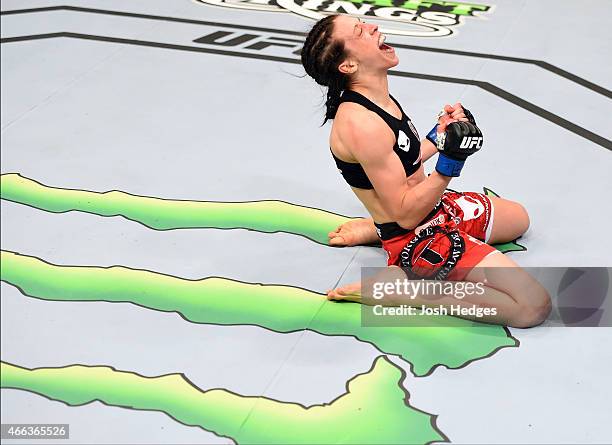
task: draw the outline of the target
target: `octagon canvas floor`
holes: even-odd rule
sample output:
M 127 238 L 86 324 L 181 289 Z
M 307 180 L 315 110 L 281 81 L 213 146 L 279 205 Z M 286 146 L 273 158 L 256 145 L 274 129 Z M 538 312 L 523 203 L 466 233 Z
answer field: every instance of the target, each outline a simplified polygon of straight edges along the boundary
M 324 443 L 366 443 L 356 432 L 364 424 L 370 441 L 476 443 L 612 443 L 609 421 L 611 328 L 557 328 L 511 329 L 444 338 L 433 352 L 407 334 L 406 344 L 385 343 L 384 332 L 374 339 L 356 325 L 325 324 L 325 317 L 344 323 L 335 303 L 325 302 L 322 294 L 331 287 L 359 279 L 361 267 L 385 265 L 385 254 L 377 247 L 330 248 L 319 235 L 341 215 L 362 217 L 366 213 L 336 171 L 327 149 L 327 127 L 320 128 L 322 91 L 303 73 L 296 54 L 312 20 L 293 11 L 304 1 L 259 11 L 245 2 L 216 5 L 192 1 L 2 1 L 2 286 L 2 424 L 70 424 L 70 438 L 60 443 L 264 443 L 262 438 Z M 611 240 L 602 229 L 612 216 L 609 203 L 612 139 L 610 90 L 612 45 L 606 27 L 611 8 L 598 2 L 496 0 L 474 16 L 460 16 L 445 37 L 388 35 L 401 58 L 389 86 L 423 134 L 442 105 L 461 101 L 477 115 L 488 142 L 451 187 L 482 192 L 484 187 L 527 206 L 533 225 L 510 256 L 523 266 L 610 266 Z M 462 341 L 489 342 L 490 351 L 473 357 L 452 352 L 466 346 Z M 385 27 L 421 30 L 387 20 Z M 317 423 L 318 410 L 334 424 Z M 413 430 L 393 432 L 400 423 Z M 193 285 L 214 286 L 191 292 Z M 205 293 L 209 306 L 198 307 Z

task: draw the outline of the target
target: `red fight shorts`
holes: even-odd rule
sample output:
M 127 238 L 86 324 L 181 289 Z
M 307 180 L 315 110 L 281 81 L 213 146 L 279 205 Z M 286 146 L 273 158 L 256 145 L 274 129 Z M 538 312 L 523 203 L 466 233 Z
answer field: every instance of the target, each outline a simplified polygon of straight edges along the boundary
M 388 257 L 388 265 L 396 265 L 402 267 L 412 279 L 452 280 L 463 281 L 468 273 L 487 256 L 498 251 L 487 244 L 493 224 L 494 210 L 491 200 L 481 193 L 447 191 L 442 196 L 440 202 L 428 216 L 413 230 L 404 229 L 395 223 L 376 224 L 378 233 Z

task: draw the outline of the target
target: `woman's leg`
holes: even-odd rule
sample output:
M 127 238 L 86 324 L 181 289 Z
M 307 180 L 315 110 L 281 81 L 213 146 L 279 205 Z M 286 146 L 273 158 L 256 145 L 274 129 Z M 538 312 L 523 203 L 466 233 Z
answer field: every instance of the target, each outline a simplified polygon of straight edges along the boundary
M 530 222 L 528 214 L 525 208 L 520 203 L 497 197 L 489 197 L 493 205 L 493 224 L 487 243 L 492 244 L 507 242 L 517 239 L 525 233 L 529 227 Z
M 551 306 L 550 299 L 546 290 L 524 270 L 508 257 L 500 253 L 494 252 L 482 260 L 470 272 L 464 280 L 475 283 L 486 283 L 482 288 L 484 292 L 480 294 L 474 293 L 461 299 L 451 295 L 423 295 L 409 296 L 405 294 L 386 293 L 384 299 L 376 300 L 367 298 L 362 300 L 360 281 L 328 291 L 328 299 L 352 301 L 368 304 L 380 304 L 386 306 L 394 306 L 407 305 L 417 307 L 424 305 L 430 307 L 444 307 L 450 310 L 451 306 L 492 308 L 496 308 L 496 314 L 480 317 L 465 317 L 473 320 L 522 328 L 535 326 L 543 322 L 549 314 Z M 399 267 L 391 266 L 380 272 L 371 282 L 392 283 L 396 280 L 406 280 L 406 275 Z
M 545 321 L 551 310 L 551 299 L 545 288 L 526 271 L 510 258 L 502 253 L 494 252 L 483 259 L 470 272 L 464 280 L 476 283 L 486 283 L 487 290 L 480 300 L 474 303 L 497 308 L 497 312 L 503 316 L 504 324 L 514 327 L 525 328 L 538 325 Z

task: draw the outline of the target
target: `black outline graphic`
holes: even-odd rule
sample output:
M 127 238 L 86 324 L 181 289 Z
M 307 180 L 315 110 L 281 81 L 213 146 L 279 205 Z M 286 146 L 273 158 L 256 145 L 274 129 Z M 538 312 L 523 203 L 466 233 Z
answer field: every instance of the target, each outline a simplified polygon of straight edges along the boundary
M 573 133 L 612 151 L 612 141 L 592 132 L 538 106 L 506 91 L 488 82 L 466 79 L 391 70 L 388 74 L 400 77 L 460 84 L 476 86 L 541 117 Z M 0 43 L 8 43 L 64 37 L 71 38 L 132 45 L 177 50 L 214 54 L 271 61 L 300 64 L 300 60 L 285 57 L 269 55 L 245 53 L 234 51 L 223 50 L 147 41 L 67 32 L 29 35 L 1 39 Z
M 612 151 L 612 141 L 519 97 L 488 82 L 475 80 L 400 71 L 389 71 L 390 75 L 401 77 L 444 82 L 476 86 L 594 143 Z M 223 55 L 281 62 L 296 64 L 301 64 L 298 59 L 268 55 L 223 50 L 147 41 L 67 32 L 27 35 L 0 39 L 0 43 L 9 43 L 62 37 L 177 50 Z M 55 6 L 50 7 L 0 11 L 0 15 L 8 15 L 63 10 L 174 22 L 205 25 L 293 35 L 304 36 L 303 32 L 279 30 L 257 27 L 151 15 L 68 6 Z M 533 64 L 608 97 L 612 98 L 612 92 L 602 87 L 543 61 L 469 52 L 408 45 L 395 45 L 396 47 L 416 50 L 508 61 L 513 62 Z
M 210 200 L 204 201 L 199 200 L 166 198 L 135 194 L 116 189 L 101 192 L 76 188 L 74 189 L 50 186 L 35 180 L 14 172 L 2 173 L 0 176 L 11 175 L 15 175 L 33 182 L 42 187 L 56 190 L 67 191 L 75 191 L 99 195 L 103 195 L 116 192 L 136 198 L 154 199 L 156 200 L 174 202 L 224 204 L 274 203 L 280 203 L 285 204 L 303 209 L 314 210 L 351 220 L 355 219 L 364 218 L 363 216 L 348 216 L 338 213 L 315 207 L 307 206 L 277 199 L 242 201 L 214 201 Z M 29 204 L 7 198 L 0 194 L 0 199 L 9 202 L 52 214 L 66 214 L 70 212 L 78 212 L 93 215 L 104 218 L 110 218 L 119 217 L 131 222 L 138 224 L 152 230 L 161 232 L 179 230 L 205 229 L 222 230 L 244 230 L 252 232 L 269 234 L 282 233 L 298 236 L 320 245 L 334 248 L 328 243 L 322 243 L 302 233 L 280 230 L 267 232 L 247 227 L 246 226 L 225 228 L 213 226 L 182 227 L 160 228 L 153 227 L 141 221 L 130 218 L 121 213 L 110 215 L 103 215 L 90 211 L 73 208 L 63 211 L 54 211 L 45 209 Z
M 253 396 L 243 395 L 224 388 L 212 388 L 204 390 L 196 385 L 183 373 L 172 373 L 155 376 L 146 376 L 137 372 L 121 370 L 109 365 L 91 365 L 75 364 L 53 367 L 42 367 L 28 368 L 5 361 L 1 362 L 26 371 L 67 369 L 76 366 L 87 368 L 108 368 L 117 373 L 131 374 L 143 379 L 150 380 L 171 376 L 179 376 L 190 386 L 198 392 L 204 394 L 210 391 L 220 390 L 244 399 L 266 399 L 280 404 L 297 405 L 307 410 L 316 407 L 323 407 L 331 405 L 344 396 L 350 394 L 349 384 L 357 378 L 371 373 L 378 362 L 381 358 L 394 368 L 400 371 L 400 378 L 396 384 L 405 396 L 403 400 L 404 404 L 410 409 L 429 416 L 431 427 L 444 438 L 423 445 L 435 443 L 450 443 L 450 439 L 437 427 L 437 419 L 439 415 L 430 413 L 410 405 L 410 394 L 403 384 L 406 379 L 407 375 L 405 370 L 388 359 L 387 355 L 381 355 L 374 358 L 373 363 L 367 371 L 355 375 L 345 382 L 345 393 L 340 394 L 328 402 L 307 406 L 301 403 L 280 400 L 264 396 Z M 147 409 L 137 409 L 132 407 L 108 404 L 99 399 L 81 404 L 70 404 L 62 400 L 52 398 L 32 390 L 2 385 L 2 389 L 12 389 L 32 393 L 52 401 L 56 401 L 64 404 L 69 407 L 76 407 L 89 405 L 97 401 L 106 406 L 110 407 L 123 408 L 134 411 L 153 412 L 163 413 L 178 423 L 187 426 L 196 427 L 213 434 L 217 437 L 230 439 L 238 443 L 233 437 L 220 435 L 199 425 L 191 425 L 182 422 L 163 410 Z
M 80 12 L 102 14 L 144 19 L 212 26 L 219 26 L 236 29 L 269 32 L 306 37 L 306 32 L 275 29 L 243 25 L 230 24 L 164 16 L 97 9 L 64 5 L 58 6 L 34 8 L 4 11 L 0 11 L 0 15 L 10 15 L 62 10 Z M 465 51 L 403 44 L 393 44 L 394 47 L 405 49 L 463 56 L 530 64 L 537 66 L 607 97 L 612 99 L 612 91 L 549 63 L 540 60 Z
M 81 300 L 77 299 L 65 300 L 51 300 L 31 295 L 27 293 L 19 286 L 6 280 L 0 276 L 0 282 L 4 282 L 15 288 L 24 296 L 45 302 L 58 303 L 84 302 L 89 303 L 109 303 L 130 304 L 143 309 L 163 313 L 177 314 L 181 318 L 188 323 L 196 325 L 231 326 L 254 326 L 272 332 L 280 334 L 290 334 L 298 332 L 309 331 L 327 337 L 343 337 L 352 338 L 361 343 L 368 344 L 383 355 L 396 357 L 403 362 L 407 363 L 411 373 L 416 378 L 423 378 L 429 376 L 437 369 L 441 367 L 451 370 L 463 369 L 473 362 L 489 358 L 502 349 L 520 347 L 520 340 L 513 336 L 507 326 L 500 326 L 506 332 L 507 338 L 514 340 L 514 345 L 503 345 L 494 349 L 488 354 L 468 361 L 457 367 L 450 367 L 444 364 L 434 364 L 426 374 L 416 375 L 414 371 L 413 363 L 398 354 L 390 353 L 383 351 L 375 344 L 369 341 L 360 339 L 356 335 L 338 334 L 328 334 L 319 332 L 308 327 L 291 331 L 277 331 L 268 327 L 256 324 L 234 323 L 236 324 L 203 323 L 187 319 L 182 313 L 175 310 L 166 311 L 141 305 L 132 301 L 117 301 L 100 299 L 94 300 Z M 186 278 L 166 273 L 143 269 L 133 268 L 117 264 L 109 266 L 61 265 L 47 261 L 37 256 L 24 254 L 15 251 L 1 250 L 4 252 L 35 259 L 47 265 L 60 268 L 111 269 L 117 267 L 137 272 L 144 272 L 185 281 L 197 282 L 210 278 L 221 279 L 243 284 L 256 285 L 265 285 L 262 283 L 252 283 L 219 276 L 211 276 L 203 278 Z M 305 288 L 292 285 L 270 283 L 266 283 L 267 286 L 279 286 L 307 291 L 314 294 L 325 295 Z M 349 302 L 340 302 L 332 304 L 360 304 Z
M 612 99 L 612 92 L 604 87 L 594 83 L 549 63 L 541 60 L 491 54 L 439 48 L 402 44 L 391 44 L 395 48 L 399 48 L 412 50 L 454 55 L 478 58 L 495 60 L 535 65 L 543 69 L 600 94 Z

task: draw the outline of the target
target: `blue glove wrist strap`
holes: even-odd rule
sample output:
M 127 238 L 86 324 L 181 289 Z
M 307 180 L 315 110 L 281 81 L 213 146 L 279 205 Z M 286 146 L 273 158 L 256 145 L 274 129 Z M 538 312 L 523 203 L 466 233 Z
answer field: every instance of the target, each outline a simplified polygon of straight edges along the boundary
M 459 177 L 465 161 L 459 161 L 461 160 L 452 159 L 440 152 L 438 158 L 435 169 L 439 174 L 450 177 Z
M 426 138 L 430 141 L 435 145 L 437 146 L 437 134 L 438 124 L 436 124 L 427 135 Z

